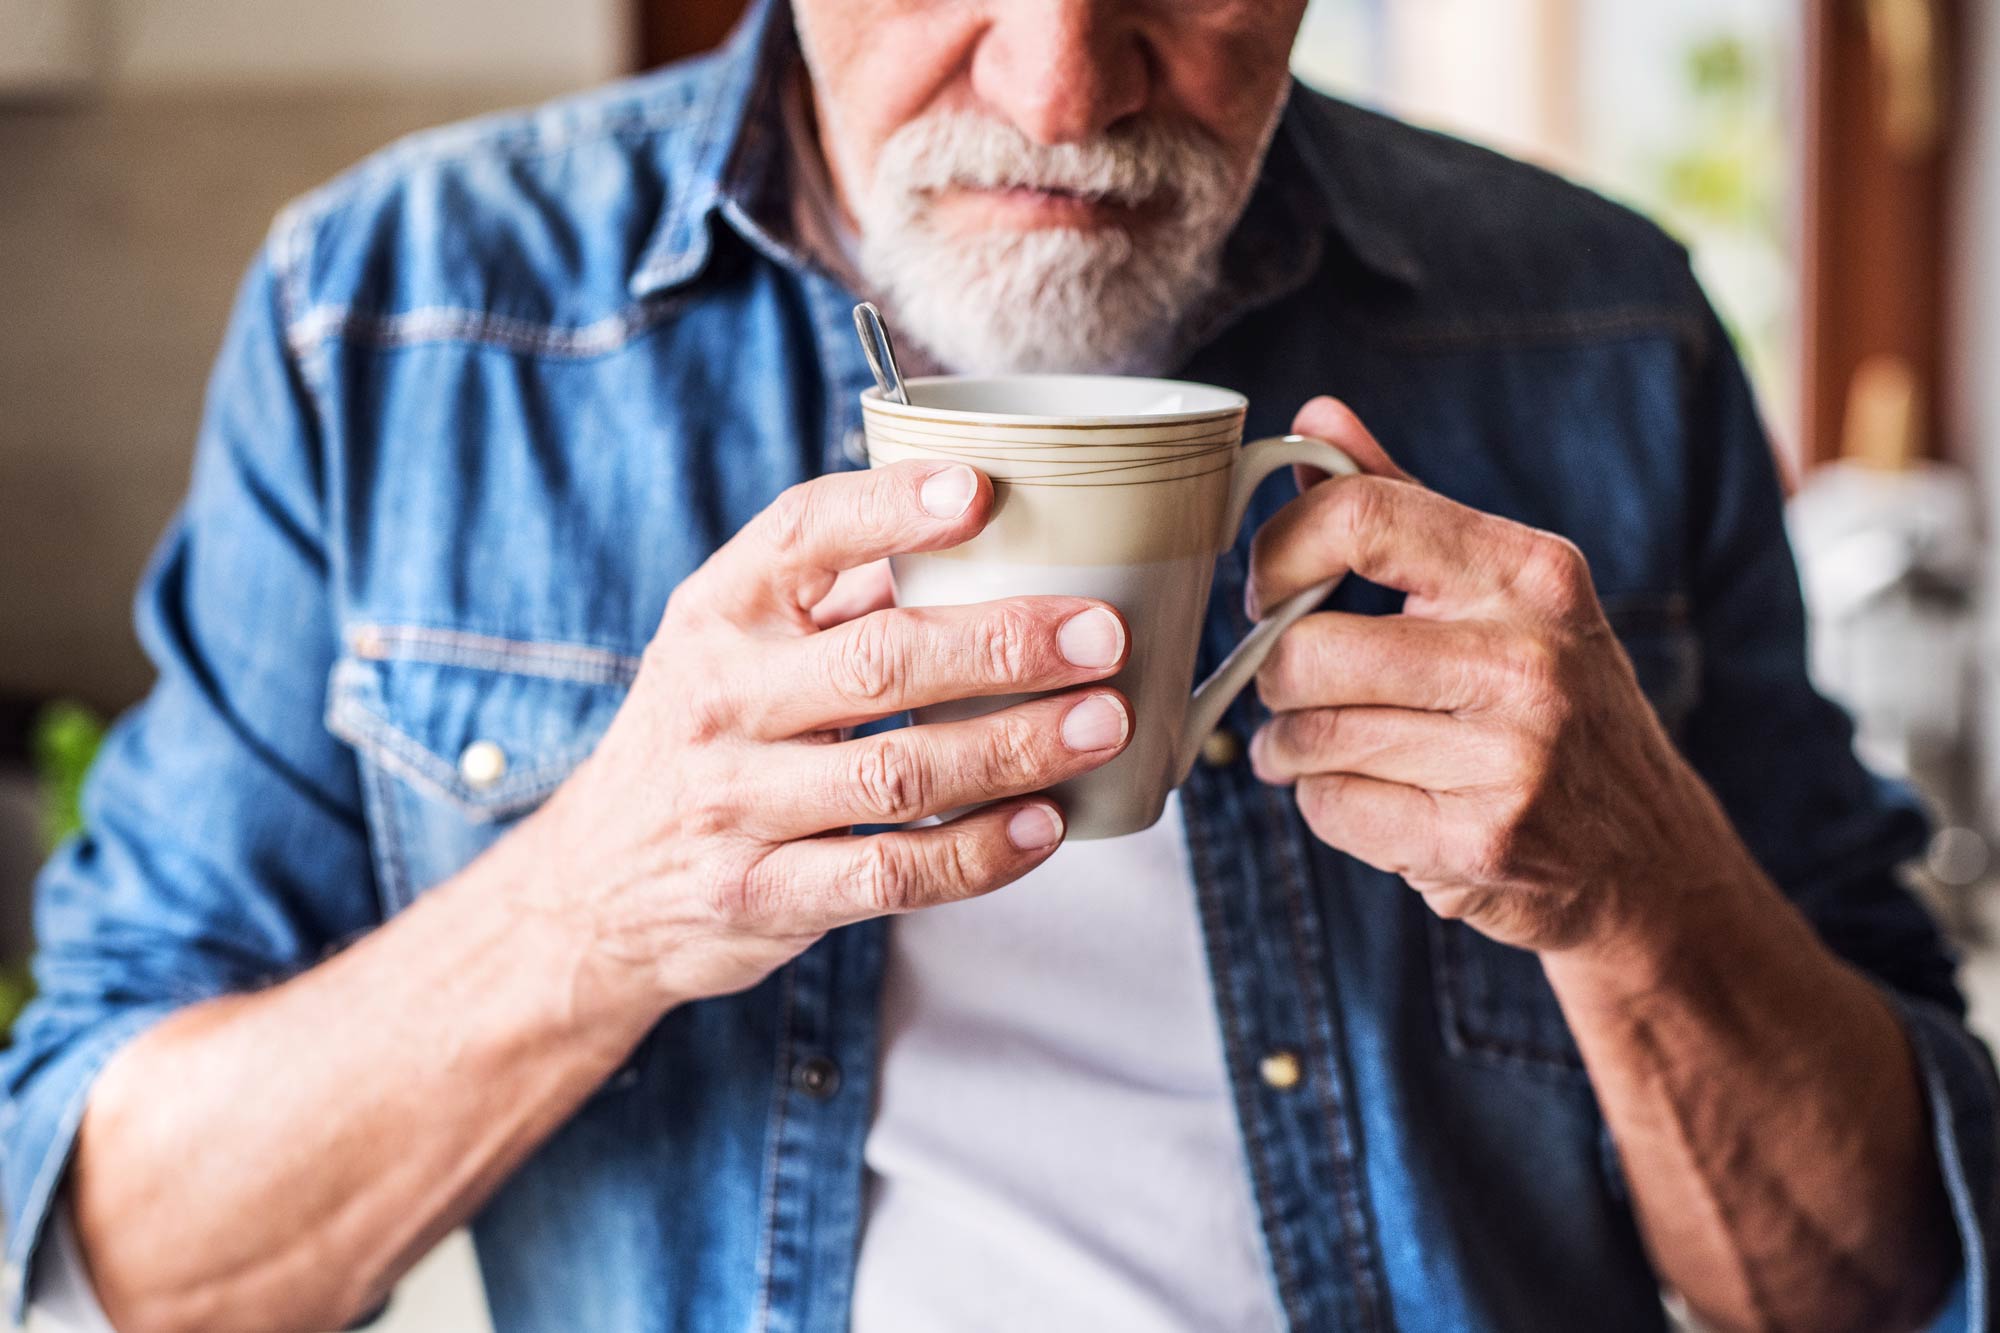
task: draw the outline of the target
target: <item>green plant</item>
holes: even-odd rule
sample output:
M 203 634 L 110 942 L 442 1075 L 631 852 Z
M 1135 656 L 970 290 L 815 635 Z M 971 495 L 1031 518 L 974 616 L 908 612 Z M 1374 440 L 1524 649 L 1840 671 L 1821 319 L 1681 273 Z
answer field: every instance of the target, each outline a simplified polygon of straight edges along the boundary
M 30 748 L 40 790 L 45 848 L 49 852 L 82 830 L 81 793 L 85 777 L 102 744 L 106 728 L 97 714 L 82 704 L 61 701 L 44 709 L 35 719 L 30 738 Z M 24 959 L 0 963 L 0 1046 L 10 1040 L 13 1024 L 36 991 L 30 964 Z
M 46 707 L 37 717 L 30 742 L 42 794 L 45 843 L 49 851 L 82 830 L 81 801 L 83 782 L 105 736 L 104 723 L 93 710 L 75 702 L 57 702 Z

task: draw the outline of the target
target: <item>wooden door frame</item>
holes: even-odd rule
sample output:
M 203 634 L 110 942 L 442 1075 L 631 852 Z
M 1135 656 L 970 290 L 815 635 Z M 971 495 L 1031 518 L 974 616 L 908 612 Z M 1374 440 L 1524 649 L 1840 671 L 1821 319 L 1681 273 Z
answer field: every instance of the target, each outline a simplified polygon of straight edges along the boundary
M 1962 56 L 1967 0 L 1890 0 L 1929 7 L 1937 53 L 1937 135 L 1926 149 L 1900 142 L 1890 127 L 1893 73 L 1870 37 L 1869 0 L 1802 0 L 1806 42 L 1801 321 L 1802 465 L 1808 469 L 1841 456 L 1853 436 L 1850 408 L 1869 413 L 1867 390 L 1855 387 L 1866 366 L 1894 371 L 1882 387 L 1893 395 L 1898 381 L 1915 390 L 1908 451 L 1918 458 L 1940 453 L 1938 423 L 1952 369 L 1948 275 L 1954 139 L 1962 118 Z M 1889 443 L 1886 455 L 1903 452 Z
M 745 0 L 634 0 L 629 26 L 632 45 L 631 67 L 635 70 L 649 69 L 714 48 L 725 38 L 745 9 Z

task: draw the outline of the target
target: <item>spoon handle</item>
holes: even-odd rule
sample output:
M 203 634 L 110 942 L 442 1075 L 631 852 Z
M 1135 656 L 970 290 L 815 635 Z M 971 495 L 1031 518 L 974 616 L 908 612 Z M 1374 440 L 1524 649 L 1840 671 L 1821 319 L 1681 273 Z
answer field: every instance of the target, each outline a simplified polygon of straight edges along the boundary
M 857 331 L 867 360 L 885 398 L 908 406 L 909 400 L 895 357 L 891 340 L 878 308 L 871 302 L 861 302 L 853 311 Z

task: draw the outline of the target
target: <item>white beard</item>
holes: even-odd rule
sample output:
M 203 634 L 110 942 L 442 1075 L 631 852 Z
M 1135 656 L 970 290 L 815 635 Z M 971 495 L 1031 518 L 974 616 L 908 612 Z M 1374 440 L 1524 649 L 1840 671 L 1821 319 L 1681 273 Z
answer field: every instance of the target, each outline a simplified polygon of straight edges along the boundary
M 1222 248 L 1244 205 L 1277 117 L 1276 107 L 1247 170 L 1195 129 L 1151 120 L 1120 128 L 1082 144 L 1039 145 L 992 117 L 962 112 L 933 112 L 905 126 L 885 142 L 860 213 L 862 275 L 888 310 L 897 334 L 917 343 L 946 368 L 961 373 L 1162 373 L 1189 316 L 1210 297 L 1218 283 Z M 994 228 L 969 234 L 940 231 L 932 208 L 935 193 L 954 186 L 975 188 L 1040 187 L 1153 207 L 1137 226 Z

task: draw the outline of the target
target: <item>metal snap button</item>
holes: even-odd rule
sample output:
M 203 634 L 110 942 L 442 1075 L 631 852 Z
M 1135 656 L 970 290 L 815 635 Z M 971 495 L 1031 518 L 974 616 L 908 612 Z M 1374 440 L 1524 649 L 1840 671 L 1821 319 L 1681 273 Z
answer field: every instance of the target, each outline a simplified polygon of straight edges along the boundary
M 799 1061 L 793 1068 L 792 1083 L 797 1090 L 817 1101 L 825 1101 L 837 1094 L 841 1081 L 841 1070 L 835 1062 L 825 1057 L 816 1056 Z
M 1280 1049 L 1267 1054 L 1259 1061 L 1259 1074 L 1265 1084 L 1274 1090 L 1285 1091 L 1294 1088 L 1302 1081 L 1303 1069 L 1301 1060 L 1294 1051 Z
M 467 746 L 460 755 L 458 767 L 461 776 L 470 787 L 481 790 L 490 788 L 501 780 L 507 771 L 508 759 L 501 746 L 491 740 L 477 740 Z
M 1219 728 L 1211 733 L 1204 741 L 1201 748 L 1201 760 L 1207 766 L 1213 768 L 1223 768 L 1234 764 L 1240 760 L 1244 753 L 1244 745 L 1239 736 L 1231 730 Z

